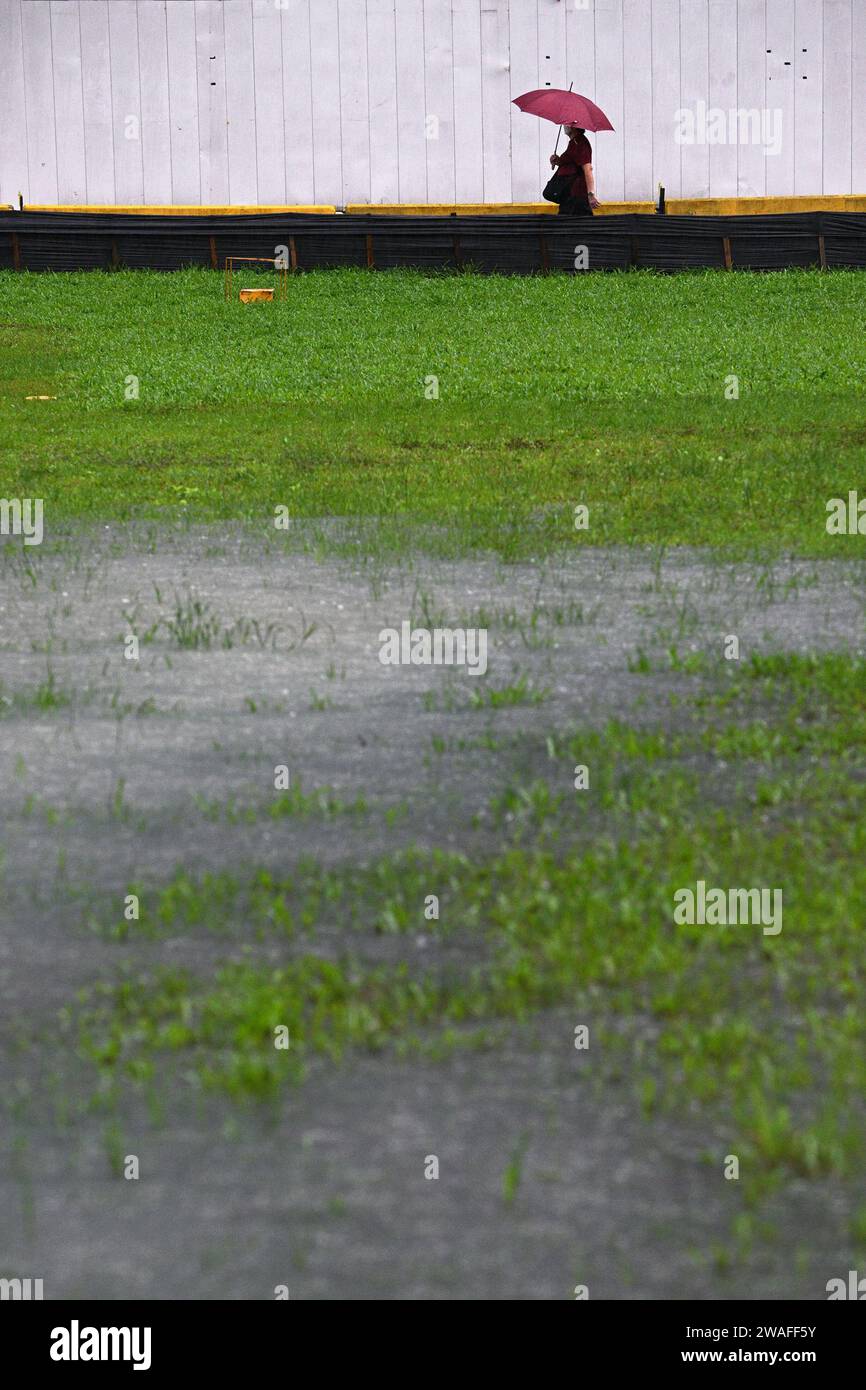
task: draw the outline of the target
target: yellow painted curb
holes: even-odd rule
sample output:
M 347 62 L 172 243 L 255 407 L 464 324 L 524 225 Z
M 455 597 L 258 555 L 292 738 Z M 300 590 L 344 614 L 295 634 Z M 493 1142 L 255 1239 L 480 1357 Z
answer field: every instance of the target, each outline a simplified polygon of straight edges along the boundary
M 700 199 L 667 199 L 666 210 L 669 215 L 727 216 L 796 213 L 815 211 L 840 212 L 866 212 L 866 194 L 860 195 L 816 195 L 812 197 L 755 197 Z M 449 216 L 557 214 L 558 210 L 552 203 L 414 204 L 349 204 L 345 209 L 347 214 L 398 216 Z M 651 201 L 610 201 L 602 203 L 596 215 L 608 216 L 632 213 L 654 214 L 656 205 Z
M 25 204 L 24 212 L 94 213 L 150 215 L 191 216 L 243 215 L 285 213 L 336 214 L 335 205 L 288 205 L 274 206 L 238 205 L 226 206 L 182 205 L 45 205 Z
M 554 204 L 543 203 L 503 203 L 451 204 L 430 203 L 424 204 L 350 204 L 345 207 L 346 214 L 355 215 L 416 216 L 448 216 L 453 214 L 464 216 L 489 215 L 531 215 L 539 213 L 557 214 L 558 209 Z
M 866 212 L 866 194 L 853 195 L 822 195 L 789 197 L 667 198 L 666 209 L 669 215 L 725 216 L 797 213 L 812 211 L 841 212 Z M 189 205 L 49 205 L 25 204 L 24 211 L 42 212 L 182 216 L 207 216 L 273 214 L 337 214 L 335 205 L 243 205 L 221 206 Z M 447 216 L 558 215 L 557 206 L 546 202 L 526 203 L 463 203 L 347 204 L 344 210 L 349 215 L 406 216 Z M 654 214 L 656 204 L 651 201 L 603 201 L 596 215 L 609 216 L 633 213 Z
M 866 195 L 816 195 L 811 197 L 753 197 L 702 199 L 667 199 L 667 210 L 670 215 L 701 215 L 705 216 L 768 215 L 814 211 L 837 212 L 866 212 Z

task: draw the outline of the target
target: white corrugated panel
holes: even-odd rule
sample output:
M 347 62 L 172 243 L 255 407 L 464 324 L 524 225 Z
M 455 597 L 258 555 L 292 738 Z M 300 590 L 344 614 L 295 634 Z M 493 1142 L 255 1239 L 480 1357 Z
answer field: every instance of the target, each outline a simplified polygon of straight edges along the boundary
M 84 148 L 84 120 L 81 71 L 81 55 L 78 6 L 54 1 L 51 5 L 51 34 L 58 178 L 58 201 L 64 204 L 86 202 L 86 170 Z M 3 75 L 0 71 L 0 89 L 3 84 Z M 0 125 L 3 121 L 3 114 L 0 110 Z
M 789 194 L 794 185 L 795 154 L 796 50 L 796 7 L 788 0 L 767 0 L 766 31 L 767 61 L 767 80 L 766 95 L 767 119 L 765 128 L 766 158 L 766 191 L 769 196 L 782 196 Z
M 737 7 L 731 0 L 709 0 L 709 85 L 707 101 L 707 135 L 710 120 L 718 120 L 721 111 L 727 131 L 730 112 L 737 109 Z M 736 197 L 738 190 L 738 149 L 737 144 L 728 140 L 719 142 L 714 138 L 708 145 L 709 185 L 710 197 Z
M 111 0 L 108 9 L 113 141 L 114 147 L 114 199 L 120 204 L 138 205 L 143 202 L 144 192 L 141 136 L 140 71 L 136 0 Z
M 823 160 L 823 176 L 824 192 L 828 194 L 843 194 L 851 191 L 852 163 L 851 133 L 852 129 L 852 0 L 825 0 L 824 21 Z M 858 96 L 861 105 L 864 99 L 862 89 Z
M 56 202 L 58 191 L 56 140 L 56 119 L 53 82 L 53 60 L 51 38 L 51 18 L 48 0 L 34 0 L 22 6 L 21 15 L 24 79 L 29 197 L 34 202 Z
M 707 138 L 707 127 L 704 115 L 708 108 L 709 85 L 709 8 L 707 0 L 681 0 L 680 9 L 681 35 L 680 58 L 680 98 L 682 108 L 694 114 L 693 140 L 680 145 L 682 187 L 688 190 L 690 196 L 710 197 L 710 148 Z
M 398 137 L 396 43 L 394 0 L 367 0 L 367 48 L 370 91 L 369 116 L 370 140 L 370 198 L 372 202 L 393 203 L 399 201 Z
M 483 197 L 485 201 L 510 201 L 512 197 L 510 157 L 511 149 L 511 125 L 510 56 L 508 38 L 508 0 L 481 0 L 483 158 L 484 178 Z
M 169 98 L 167 20 L 164 4 L 145 0 L 138 0 L 137 21 L 139 39 L 142 153 L 144 202 L 150 205 L 166 205 L 172 203 L 171 150 L 171 128 Z M 98 201 L 90 194 L 88 201 Z
M 198 104 L 196 68 L 195 17 L 194 6 L 181 0 L 166 0 L 170 124 L 171 133 L 172 203 L 195 204 L 201 201 Z
M 196 0 L 197 87 L 200 130 L 200 166 L 202 202 L 212 205 L 223 205 L 229 202 L 229 185 L 223 7 L 219 0 Z
M 866 0 L 109 0 L 0 0 L 0 201 L 78 203 L 461 202 L 535 200 L 546 182 L 556 129 L 519 112 L 511 99 L 535 87 L 572 85 L 606 109 L 617 130 L 592 140 L 601 200 L 654 198 L 660 180 L 672 197 L 866 192 Z
M 111 93 L 108 8 L 106 0 L 92 0 L 86 4 L 78 4 L 81 42 L 87 197 L 89 203 L 116 203 L 114 168 L 114 138 Z M 40 202 L 32 185 L 27 199 L 32 202 Z

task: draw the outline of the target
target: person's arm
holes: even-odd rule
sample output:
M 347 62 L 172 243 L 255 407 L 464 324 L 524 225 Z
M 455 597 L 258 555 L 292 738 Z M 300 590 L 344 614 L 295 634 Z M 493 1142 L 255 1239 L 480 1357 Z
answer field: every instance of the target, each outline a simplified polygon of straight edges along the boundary
M 582 165 L 583 174 L 586 182 L 587 196 L 590 206 L 594 208 L 600 206 L 599 200 L 596 195 L 594 170 L 591 163 Z
M 550 156 L 550 165 L 555 168 L 565 163 L 570 163 L 574 162 L 574 155 L 575 153 L 573 140 L 569 140 L 562 154 L 555 154 Z

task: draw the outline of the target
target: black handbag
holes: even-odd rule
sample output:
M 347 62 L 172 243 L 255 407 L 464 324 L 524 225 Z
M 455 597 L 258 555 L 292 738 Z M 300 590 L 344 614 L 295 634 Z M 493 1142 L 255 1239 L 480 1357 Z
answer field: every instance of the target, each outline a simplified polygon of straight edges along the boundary
M 556 172 L 548 182 L 543 191 L 543 198 L 555 204 L 560 204 L 569 197 L 569 193 L 576 177 L 573 171 L 567 174 Z

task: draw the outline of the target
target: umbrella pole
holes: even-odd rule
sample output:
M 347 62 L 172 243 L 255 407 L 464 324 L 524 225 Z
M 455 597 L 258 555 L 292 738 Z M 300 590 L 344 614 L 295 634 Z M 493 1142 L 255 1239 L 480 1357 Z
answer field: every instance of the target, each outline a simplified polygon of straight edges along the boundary
M 561 135 L 563 128 L 561 124 L 558 129 L 558 132 L 554 151 L 554 155 L 558 154 L 558 149 L 559 139 Z M 569 86 L 569 91 L 573 91 L 573 80 Z

